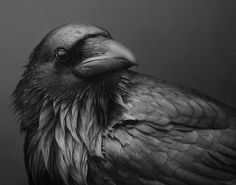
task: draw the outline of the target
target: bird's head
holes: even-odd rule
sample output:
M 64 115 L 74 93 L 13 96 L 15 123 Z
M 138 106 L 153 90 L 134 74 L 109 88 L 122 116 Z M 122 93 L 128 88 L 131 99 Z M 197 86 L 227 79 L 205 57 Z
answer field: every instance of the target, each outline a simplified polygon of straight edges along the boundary
M 86 81 L 96 80 L 101 75 L 114 72 L 123 69 L 128 68 L 136 64 L 135 59 L 131 51 L 121 44 L 113 40 L 109 32 L 96 26 L 76 24 L 65 24 L 53 30 L 46 35 L 34 50 L 30 57 L 30 63 L 26 66 L 25 77 L 25 81 L 30 81 L 29 85 L 47 92 L 47 94 L 58 96 L 65 95 L 66 91 L 68 93 L 74 91 L 83 85 L 82 84 Z

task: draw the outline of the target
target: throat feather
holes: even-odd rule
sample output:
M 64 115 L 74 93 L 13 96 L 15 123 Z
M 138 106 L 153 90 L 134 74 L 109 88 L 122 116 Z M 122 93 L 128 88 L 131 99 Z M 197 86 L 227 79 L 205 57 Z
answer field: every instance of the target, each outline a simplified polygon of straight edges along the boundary
M 36 135 L 38 139 L 38 152 L 41 153 L 46 167 L 49 174 L 54 178 L 55 168 L 58 172 L 63 180 L 67 185 L 71 181 L 80 184 L 86 183 L 88 163 L 87 162 L 88 155 L 94 155 L 102 157 L 102 139 L 103 125 L 106 123 L 100 123 L 101 120 L 106 121 L 106 116 L 102 115 L 97 116 L 97 114 L 102 112 L 105 113 L 104 107 L 100 107 L 100 110 L 97 110 L 98 106 L 92 98 L 88 98 L 81 107 L 80 101 L 77 99 L 71 104 L 59 101 L 49 102 L 49 101 L 45 103 L 40 114 L 39 125 Z M 54 164 L 53 168 L 50 164 Z

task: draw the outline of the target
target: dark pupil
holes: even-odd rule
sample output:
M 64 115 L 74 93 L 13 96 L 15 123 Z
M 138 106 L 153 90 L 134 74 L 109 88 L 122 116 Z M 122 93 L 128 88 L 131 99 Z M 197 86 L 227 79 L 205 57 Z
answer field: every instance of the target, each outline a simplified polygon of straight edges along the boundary
M 68 58 L 68 56 L 67 51 L 63 49 L 59 49 L 57 52 L 57 59 L 61 62 L 66 62 Z

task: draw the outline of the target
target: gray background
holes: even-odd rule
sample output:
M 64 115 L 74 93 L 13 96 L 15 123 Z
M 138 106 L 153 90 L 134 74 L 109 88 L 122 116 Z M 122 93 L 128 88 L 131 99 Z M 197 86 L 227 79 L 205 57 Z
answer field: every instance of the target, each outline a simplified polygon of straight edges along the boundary
M 61 24 L 68 22 L 94 23 L 103 27 L 110 31 L 115 39 L 121 42 L 131 49 L 135 54 L 140 64 L 138 70 L 158 77 L 200 90 L 229 104 L 236 107 L 236 36 L 236 5 L 233 0 L 200 0 L 192 1 L 188 0 L 184 1 L 170 0 L 146 0 L 148 1 L 128 0 L 113 1 L 111 0 L 96 0 L 92 1 L 86 0 L 68 0 L 64 1 L 54 0 L 42 0 L 38 1 L 34 0 L 1 0 L 0 5 L 0 84 L 0 113 L 1 123 L 0 130 L 0 185 L 22 185 L 26 184 L 26 176 L 24 170 L 22 148 L 23 138 L 18 131 L 18 126 L 9 108 L 10 104 L 10 96 L 23 70 L 22 66 L 26 63 L 28 56 L 32 49 L 49 30 Z

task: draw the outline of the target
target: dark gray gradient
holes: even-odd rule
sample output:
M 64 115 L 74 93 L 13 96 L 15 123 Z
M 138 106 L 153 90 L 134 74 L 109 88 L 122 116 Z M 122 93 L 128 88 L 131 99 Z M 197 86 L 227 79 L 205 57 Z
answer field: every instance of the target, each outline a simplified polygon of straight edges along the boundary
M 26 185 L 26 175 L 24 169 L 22 148 L 23 138 L 18 131 L 18 126 L 10 109 L 10 96 L 23 71 L 22 67 L 26 62 L 29 54 L 33 48 L 47 32 L 56 26 L 68 22 L 72 22 L 93 23 L 105 28 L 110 31 L 114 38 L 130 48 L 135 54 L 140 65 L 137 70 L 164 79 L 200 90 L 231 105 L 236 107 L 236 5 L 235 0 L 197 0 L 193 1 L 187 0 L 183 1 L 169 0 L 147 0 L 149 1 L 127 0 L 114 1 L 108 0 L 69 0 L 64 1 L 54 0 L 23 0 L 19 1 L 7 0 L 0 0 L 0 59 L 1 63 L 0 70 L 0 81 L 1 85 L 0 92 L 0 115 L 1 119 L 0 136 L 0 185 Z

